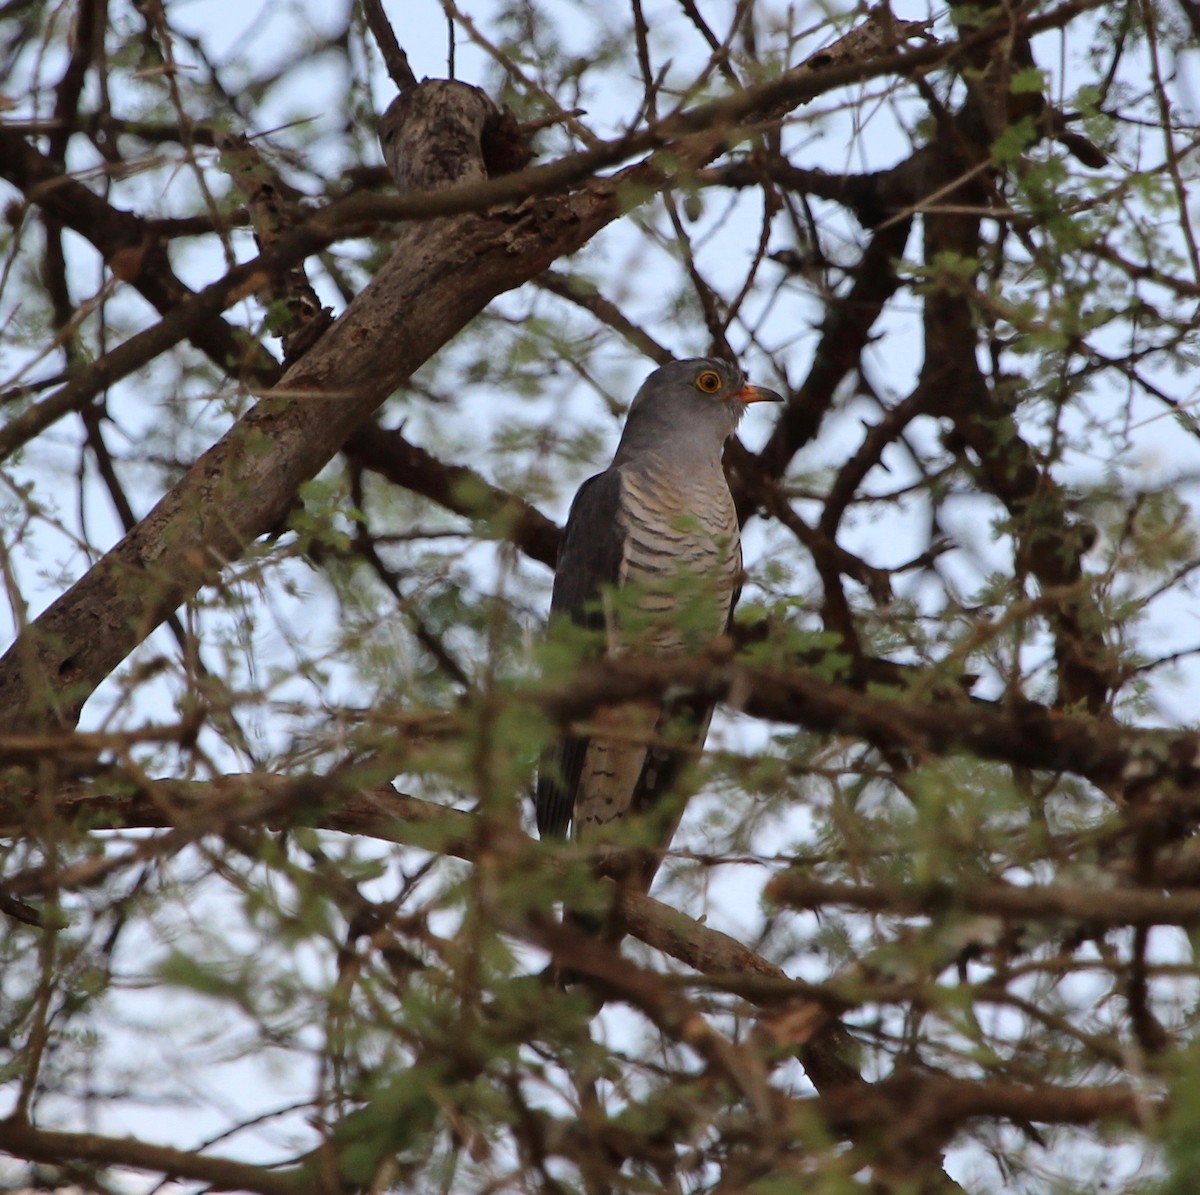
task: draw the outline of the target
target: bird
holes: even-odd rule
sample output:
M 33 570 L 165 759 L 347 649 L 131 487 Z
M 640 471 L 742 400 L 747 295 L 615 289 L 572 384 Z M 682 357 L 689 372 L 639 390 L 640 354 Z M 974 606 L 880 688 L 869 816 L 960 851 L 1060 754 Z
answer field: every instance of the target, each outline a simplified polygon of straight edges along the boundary
M 772 390 L 749 384 L 737 363 L 707 356 L 669 362 L 650 374 L 636 394 L 610 467 L 582 483 L 572 504 L 560 544 L 551 599 L 551 623 L 562 619 L 597 632 L 607 655 L 645 652 L 655 656 L 678 654 L 727 630 L 741 588 L 742 558 L 737 512 L 722 465 L 723 450 L 750 403 L 784 401 Z M 543 757 L 536 785 L 536 820 L 541 839 L 567 838 L 609 854 L 605 873 L 646 893 L 679 824 L 683 801 L 675 790 L 686 763 L 708 734 L 712 703 L 631 702 L 596 711 L 590 733 L 564 736 Z M 631 851 L 630 816 L 638 818 L 637 851 Z M 582 914 L 574 919 L 597 930 L 595 919 Z

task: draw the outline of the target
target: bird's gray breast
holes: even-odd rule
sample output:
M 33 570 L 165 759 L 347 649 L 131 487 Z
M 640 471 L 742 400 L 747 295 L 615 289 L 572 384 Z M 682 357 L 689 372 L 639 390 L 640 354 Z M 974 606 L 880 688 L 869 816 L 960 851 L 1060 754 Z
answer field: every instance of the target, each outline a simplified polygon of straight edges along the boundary
M 690 620 L 673 626 L 673 615 L 690 614 L 692 629 L 709 638 L 725 629 L 741 568 L 741 552 L 736 509 L 723 473 L 719 468 L 673 471 L 625 468 L 621 472 L 620 518 L 624 538 L 618 585 L 632 588 L 640 612 L 663 623 L 651 637 L 657 650 L 679 649 Z
M 622 466 L 618 512 L 622 543 L 616 593 L 605 600 L 610 652 L 670 653 L 697 647 L 726 628 L 742 565 L 736 509 L 721 469 L 667 471 L 649 466 Z M 634 804 L 641 787 L 658 794 L 660 782 L 650 745 L 662 732 L 664 712 L 655 702 L 628 702 L 600 711 L 582 763 L 573 811 L 575 837 L 580 841 L 603 842 Z M 665 850 L 682 809 L 662 825 L 661 849 Z M 707 717 L 696 735 L 701 743 L 707 728 Z
M 604 628 L 609 653 L 648 657 L 700 651 L 727 627 L 740 584 L 741 550 L 736 511 L 719 459 L 745 402 L 770 396 L 747 387 L 737 366 L 699 359 L 670 364 L 652 374 L 636 395 L 610 468 L 583 483 L 572 506 L 560 553 L 550 609 L 591 630 Z M 644 857 L 649 832 L 652 858 L 636 869 L 643 890 L 667 847 L 687 793 L 686 768 L 704 743 L 712 706 L 689 693 L 601 706 L 587 723 L 574 725 L 538 782 L 538 820 L 543 833 L 564 833 L 569 815 L 577 838 L 607 847 L 634 844 Z M 705 393 L 714 377 L 724 384 L 720 400 Z M 627 811 L 639 815 L 627 820 L 634 839 L 621 835 Z

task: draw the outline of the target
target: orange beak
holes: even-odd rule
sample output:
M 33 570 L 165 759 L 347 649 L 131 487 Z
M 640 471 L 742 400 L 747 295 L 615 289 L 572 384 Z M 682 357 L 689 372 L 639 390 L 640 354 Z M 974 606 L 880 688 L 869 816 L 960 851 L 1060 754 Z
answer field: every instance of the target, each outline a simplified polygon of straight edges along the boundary
M 746 383 L 743 388 L 730 396 L 731 400 L 735 400 L 747 404 L 762 402 L 770 402 L 781 403 L 785 401 L 783 397 L 774 391 L 767 388 Z

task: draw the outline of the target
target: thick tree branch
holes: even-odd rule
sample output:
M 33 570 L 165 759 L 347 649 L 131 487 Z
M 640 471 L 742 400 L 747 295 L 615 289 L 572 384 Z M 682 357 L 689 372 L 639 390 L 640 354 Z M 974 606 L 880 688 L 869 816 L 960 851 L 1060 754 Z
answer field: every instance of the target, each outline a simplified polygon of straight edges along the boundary
M 305 1195 L 313 1190 L 311 1175 L 297 1168 L 273 1170 L 266 1167 L 153 1144 L 131 1137 L 117 1138 L 94 1133 L 74 1133 L 45 1130 L 12 1118 L 0 1120 L 0 1149 L 14 1156 L 53 1165 L 71 1161 L 131 1168 L 179 1179 L 199 1181 L 216 1191 L 248 1191 L 263 1195 Z
M 363 0 L 363 8 L 369 26 L 383 56 L 389 75 L 401 93 L 415 90 L 419 83 L 385 13 L 381 0 Z
M 518 546 L 529 557 L 553 568 L 557 557 L 560 528 L 555 523 L 518 496 L 496 487 L 472 469 L 461 465 L 444 463 L 406 439 L 400 430 L 382 428 L 372 421 L 356 431 L 345 445 L 345 453 L 359 465 L 377 472 L 388 480 L 428 499 L 456 514 L 488 525 L 492 531 Z
M 1038 885 L 1020 886 L 992 882 L 904 884 L 870 886 L 820 880 L 799 872 L 787 872 L 772 879 L 766 893 L 772 899 L 795 907 L 812 908 L 840 904 L 881 913 L 934 916 L 958 911 L 1025 920 L 1068 919 L 1105 926 L 1149 926 L 1158 924 L 1190 927 L 1200 924 L 1200 893 L 1185 892 L 1169 895 L 1143 888 L 1073 888 L 1062 885 Z
M 991 1080 L 975 1081 L 921 1073 L 914 1069 L 877 1083 L 820 1096 L 818 1101 L 828 1122 L 844 1131 L 878 1129 L 879 1161 L 903 1184 L 926 1168 L 931 1154 L 939 1150 L 967 1120 L 983 1117 L 1008 1120 L 1021 1126 L 1031 1123 L 1082 1125 L 1109 1122 L 1138 1125 L 1167 1111 L 1165 1102 L 1126 1084 L 1090 1087 Z
M 730 661 L 718 651 L 714 657 L 652 661 L 629 658 L 601 660 L 580 670 L 567 690 L 546 694 L 543 707 L 564 724 L 586 718 L 600 705 L 639 699 L 661 699 L 684 688 L 697 698 L 729 701 L 754 716 L 803 726 L 812 731 L 864 739 L 883 749 L 911 752 L 915 757 L 958 751 L 1024 768 L 1079 775 L 1107 791 L 1143 798 L 1159 787 L 1169 790 L 1153 796 L 1159 805 L 1170 801 L 1169 789 L 1194 790 L 1200 783 L 1200 733 L 1126 727 L 1112 719 L 1065 715 L 1030 702 L 1006 708 L 961 700 L 924 704 L 910 696 L 885 697 L 825 679 L 808 671 Z

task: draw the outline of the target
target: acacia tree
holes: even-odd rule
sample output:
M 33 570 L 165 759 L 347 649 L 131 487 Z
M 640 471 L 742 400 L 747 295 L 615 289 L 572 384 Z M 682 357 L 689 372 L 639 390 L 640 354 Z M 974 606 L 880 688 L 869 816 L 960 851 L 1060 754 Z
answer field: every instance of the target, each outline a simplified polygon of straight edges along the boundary
M 7 1183 L 111 1191 L 158 1183 L 283 1195 L 316 1190 L 1081 1190 L 1192 1190 L 1200 1067 L 1194 1033 L 1199 736 L 1185 725 L 1194 690 L 1191 368 L 1200 259 L 1187 200 L 1196 147 L 1187 71 L 1200 20 L 1190 3 L 1047 3 L 831 13 L 776 4 L 442 3 L 438 30 L 414 13 L 393 33 L 379 5 L 210 17 L 208 6 L 12 0 L 0 8 L 4 183 L 3 579 L 15 630 L 1 662 L 4 1151 Z M 747 543 L 748 578 L 733 632 L 690 657 L 605 659 L 582 637 L 543 631 L 560 515 L 578 481 L 604 463 L 629 397 L 652 363 L 699 353 L 736 356 L 789 399 L 773 424 L 757 413 L 726 457 Z M 689 808 L 653 897 L 615 889 L 581 848 L 531 838 L 528 794 L 540 752 L 617 701 L 673 695 L 722 701 L 720 722 L 685 782 Z M 616 945 L 556 919 L 563 896 L 604 903 L 628 936 Z M 401 96 L 389 109 L 381 61 Z

